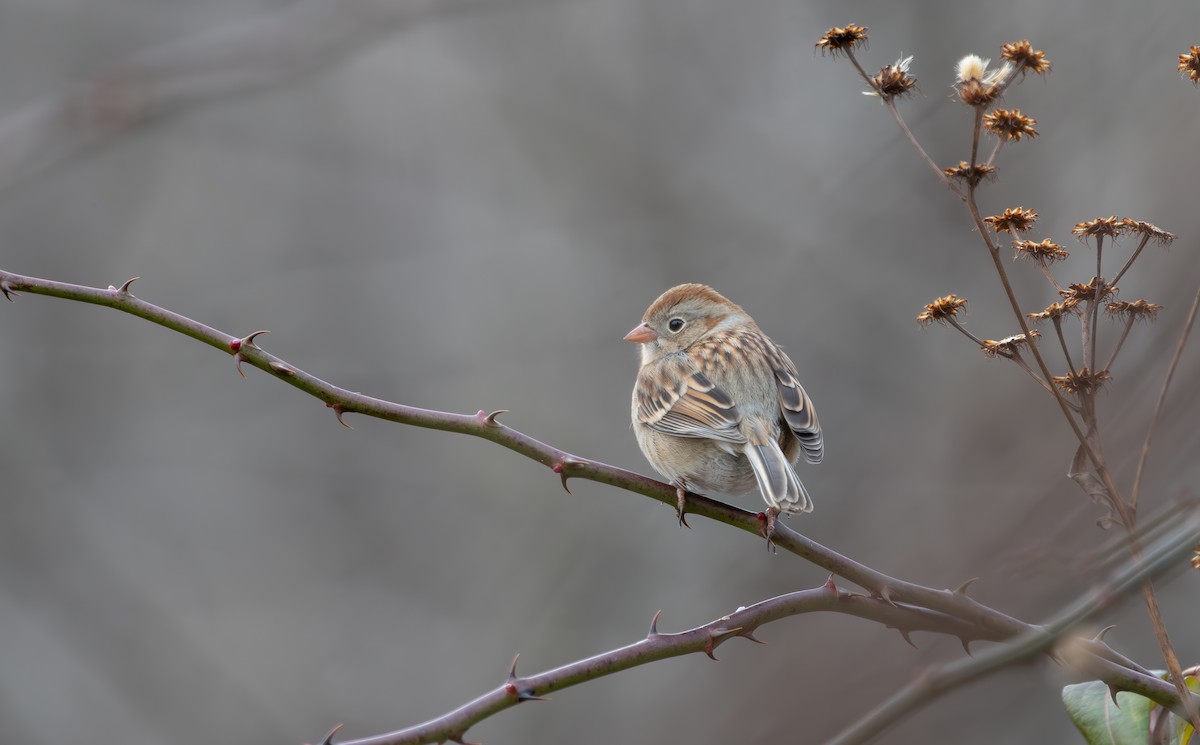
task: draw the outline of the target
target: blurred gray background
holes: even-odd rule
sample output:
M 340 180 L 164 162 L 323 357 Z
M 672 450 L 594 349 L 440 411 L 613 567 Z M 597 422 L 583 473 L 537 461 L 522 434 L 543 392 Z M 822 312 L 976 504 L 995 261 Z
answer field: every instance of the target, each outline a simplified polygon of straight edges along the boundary
M 3 0 L 0 12 L 0 268 L 101 287 L 140 274 L 136 294 L 234 334 L 269 327 L 265 348 L 338 385 L 412 405 L 463 412 L 508 408 L 507 423 L 566 450 L 650 474 L 627 424 L 636 350 L 621 338 L 660 291 L 682 281 L 708 282 L 746 307 L 795 360 L 827 430 L 827 462 L 801 471 L 818 509 L 790 524 L 829 546 L 898 577 L 949 588 L 974 575 L 979 599 L 1035 622 L 1091 586 L 1114 537 L 1093 525 L 1100 514 L 1065 476 L 1073 441 L 1052 402 L 1010 364 L 985 358 L 953 331 L 913 322 L 923 303 L 951 291 L 970 298 L 969 328 L 991 339 L 1017 330 L 966 211 L 937 184 L 847 63 L 813 53 L 823 30 L 852 21 L 871 27 L 868 71 L 912 53 L 921 93 L 900 106 L 933 157 L 946 166 L 967 156 L 969 111 L 948 99 L 954 62 L 969 51 L 996 59 L 1001 44 L 1027 36 L 1053 60 L 1053 74 L 1013 88 L 1006 102 L 1038 118 L 1041 138 L 1007 147 L 981 202 L 989 213 L 1020 204 L 1041 212 L 1039 233 L 1076 250 L 1061 276 L 1086 281 L 1092 254 L 1068 235 L 1074 222 L 1114 213 L 1151 221 L 1182 236 L 1171 251 L 1150 248 L 1120 288 L 1166 305 L 1158 324 L 1135 329 L 1102 402 L 1108 456 L 1128 485 L 1149 413 L 1200 274 L 1195 182 L 1200 93 L 1175 73 L 1176 55 L 1200 40 L 1200 6 L 1193 2 L 864 2 L 544 0 L 439 3 L 374 0 L 155 3 L 142 0 Z M 342 721 L 346 738 L 378 733 L 432 718 L 501 683 L 514 652 L 529 673 L 637 640 L 657 609 L 662 631 L 688 628 L 770 595 L 821 584 L 824 573 L 749 536 L 700 519 L 680 530 L 669 508 L 611 487 L 575 481 L 568 496 L 545 468 L 485 441 L 352 417 L 346 431 L 320 403 L 251 369 L 243 381 L 227 356 L 154 325 L 96 307 L 27 295 L 0 309 L 0 719 L 8 742 L 304 743 Z M 957 641 L 918 634 L 914 651 L 893 631 L 852 619 L 814 614 L 764 628 L 765 648 L 733 640 L 715 664 L 700 655 L 654 664 L 506 712 L 471 730 L 469 739 L 492 743 L 819 742 L 929 666 L 962 656 Z M 1076 736 L 1057 699 L 1065 674 L 1046 662 L 1002 673 L 939 701 L 889 734 L 887 742 L 1071 742 Z M 1143 495 L 1146 515 L 1196 493 L 1199 343 L 1186 352 L 1156 443 Z M 1163 584 L 1162 603 L 1184 664 L 1200 663 L 1196 572 Z M 1162 667 L 1144 611 L 1135 599 L 1108 615 L 1115 647 L 1153 667 Z M 1028 311 L 1055 299 L 1031 265 L 1011 268 Z

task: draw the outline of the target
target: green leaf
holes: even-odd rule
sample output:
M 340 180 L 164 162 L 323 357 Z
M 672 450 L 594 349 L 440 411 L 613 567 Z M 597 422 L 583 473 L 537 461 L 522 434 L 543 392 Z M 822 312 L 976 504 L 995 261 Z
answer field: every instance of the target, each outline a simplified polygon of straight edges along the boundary
M 1113 702 L 1106 684 L 1097 680 L 1084 683 L 1065 686 L 1062 691 L 1063 702 L 1074 723 L 1089 745 L 1127 745 L 1147 742 L 1149 727 L 1149 714 L 1151 702 L 1146 698 L 1127 692 L 1116 693 L 1117 704 Z

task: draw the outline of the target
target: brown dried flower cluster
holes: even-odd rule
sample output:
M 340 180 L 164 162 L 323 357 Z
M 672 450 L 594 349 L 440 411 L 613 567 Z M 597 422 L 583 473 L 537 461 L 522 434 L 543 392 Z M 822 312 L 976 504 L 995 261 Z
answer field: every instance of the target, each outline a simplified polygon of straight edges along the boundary
M 1071 233 L 1080 238 L 1106 236 L 1115 238 L 1125 232 L 1124 220 L 1114 215 L 1106 218 L 1102 217 L 1076 224 Z
M 1078 301 L 1073 298 L 1066 298 L 1062 302 L 1052 304 L 1042 311 L 1026 313 L 1028 318 L 1037 321 L 1043 320 L 1058 319 L 1065 315 L 1074 311 L 1077 307 Z
M 908 74 L 908 66 L 912 57 L 899 59 L 896 63 L 883 67 L 878 74 L 871 78 L 871 84 L 875 92 L 883 98 L 892 98 L 901 97 L 912 92 L 917 86 L 917 79 Z
M 1028 344 L 1030 338 L 1040 337 L 1040 332 L 1031 328 L 1029 338 L 1024 334 L 1018 334 L 999 340 L 984 340 L 984 344 L 979 348 L 989 357 L 1003 356 L 1008 357 L 1013 355 L 1020 346 Z
M 993 176 L 996 170 L 995 166 L 991 166 L 984 164 L 976 164 L 973 166 L 966 161 L 960 161 L 956 166 L 948 167 L 943 170 L 944 174 L 948 177 L 961 180 L 971 184 L 972 186 L 977 184 L 982 180 Z
M 1043 51 L 1033 49 L 1030 42 L 1025 38 L 1016 42 L 1002 45 L 1002 57 L 1020 68 L 1022 72 L 1031 71 L 1038 74 L 1043 74 L 1051 70 L 1051 63 L 1047 60 Z
M 1162 245 L 1168 245 L 1173 242 L 1176 237 L 1175 235 L 1156 226 L 1148 222 L 1135 220 L 1131 218 L 1124 218 L 1122 221 L 1122 226 L 1125 231 L 1131 234 L 1136 234 L 1146 236 Z
M 967 303 L 966 299 L 951 294 L 937 299 L 925 306 L 925 310 L 915 318 L 922 325 L 927 325 L 933 322 L 945 322 L 956 315 Z
M 1073 228 L 1072 233 L 1081 239 L 1089 237 L 1107 236 L 1115 239 L 1123 235 L 1130 234 L 1144 236 L 1163 245 L 1169 245 L 1177 236 L 1150 223 L 1126 217 L 1121 219 L 1113 215 L 1108 217 L 1099 217 L 1092 220 L 1079 223 Z
M 1199 544 L 1193 548 L 1193 556 L 1191 560 L 1191 564 L 1193 568 L 1200 569 L 1200 544 Z
M 1106 370 L 1093 373 L 1085 366 L 1077 372 L 1073 371 L 1061 376 L 1052 376 L 1052 382 L 1065 392 L 1078 395 L 1096 391 L 1107 382 L 1111 380 L 1111 376 Z
M 1025 232 L 1036 222 L 1038 215 L 1035 210 L 1019 207 L 1006 209 L 1001 215 L 989 216 L 983 219 L 998 233 L 1003 232 Z
M 1100 277 L 1095 277 L 1087 284 L 1074 283 L 1069 285 L 1067 289 L 1058 292 L 1065 298 L 1077 302 L 1093 300 L 1104 300 L 1117 292 L 1119 288 L 1105 282 Z
M 1183 77 L 1188 78 L 1195 84 L 1200 84 L 1200 46 L 1192 45 L 1188 54 L 1179 54 L 1179 63 L 1177 68 Z
M 1029 240 L 1021 240 L 1012 242 L 1018 256 L 1027 257 L 1039 263 L 1047 264 L 1067 258 L 1069 254 L 1062 245 L 1055 243 L 1048 239 L 1044 239 L 1040 242 Z
M 1133 301 L 1118 301 L 1107 303 L 1106 312 L 1115 316 L 1123 316 L 1128 320 L 1146 320 L 1153 321 L 1161 309 L 1160 305 L 1141 299 Z
M 860 26 L 849 23 L 846 27 L 834 27 L 828 30 L 815 44 L 823 53 L 828 52 L 836 57 L 840 53 L 845 53 L 854 47 L 867 41 L 867 27 Z
M 994 103 L 1001 93 L 1000 85 L 986 82 L 976 78 L 972 78 L 958 84 L 957 89 L 960 100 L 965 104 L 975 107 L 987 107 Z
M 997 109 L 983 117 L 983 126 L 988 130 L 1005 139 L 1019 141 L 1026 136 L 1032 138 L 1038 136 L 1038 132 L 1034 127 L 1036 119 L 1025 115 L 1019 110 Z

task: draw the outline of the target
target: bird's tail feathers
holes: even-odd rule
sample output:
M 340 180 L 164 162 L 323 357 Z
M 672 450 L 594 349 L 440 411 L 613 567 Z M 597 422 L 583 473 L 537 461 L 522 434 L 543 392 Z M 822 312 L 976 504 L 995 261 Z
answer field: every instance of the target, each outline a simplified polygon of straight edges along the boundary
M 813 503 L 806 489 L 797 476 L 792 466 L 787 460 L 777 442 L 770 440 L 764 444 L 745 444 L 744 452 L 754 472 L 761 494 L 768 505 L 789 513 L 813 511 Z

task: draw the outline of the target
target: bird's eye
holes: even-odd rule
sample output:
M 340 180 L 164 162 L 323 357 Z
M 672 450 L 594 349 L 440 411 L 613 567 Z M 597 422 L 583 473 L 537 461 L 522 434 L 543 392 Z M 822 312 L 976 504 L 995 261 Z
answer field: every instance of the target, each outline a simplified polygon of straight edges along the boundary
M 678 318 L 674 318 L 669 321 L 668 325 L 668 329 L 673 333 L 677 333 L 684 327 L 685 323 L 684 319 Z

